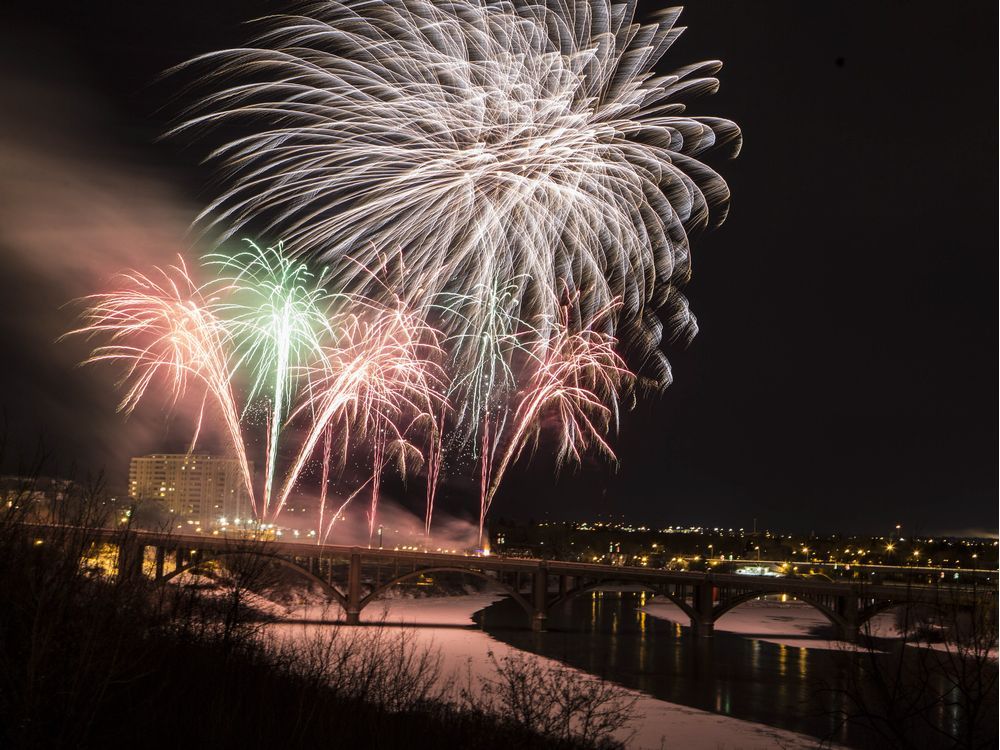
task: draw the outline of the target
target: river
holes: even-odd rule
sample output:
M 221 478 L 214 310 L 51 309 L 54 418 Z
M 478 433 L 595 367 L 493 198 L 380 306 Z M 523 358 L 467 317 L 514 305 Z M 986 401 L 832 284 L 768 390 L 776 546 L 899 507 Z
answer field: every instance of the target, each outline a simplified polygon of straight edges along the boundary
M 885 748 L 885 744 L 838 720 L 837 713 L 846 699 L 836 690 L 867 655 L 846 644 L 831 641 L 822 615 L 803 603 L 760 602 L 745 604 L 719 620 L 714 638 L 693 638 L 675 606 L 641 591 L 599 591 L 573 599 L 550 613 L 546 632 L 531 632 L 524 609 L 498 591 L 463 596 L 399 597 L 374 603 L 362 612 L 363 622 L 385 621 L 413 627 L 417 642 L 440 650 L 445 674 L 487 674 L 489 650 L 501 657 L 515 649 L 617 682 L 643 695 L 628 731 L 634 731 L 633 748 L 684 748 L 688 750 L 748 750 L 828 747 Z M 303 619 L 277 628 L 293 634 L 325 627 L 339 612 L 300 612 Z M 960 728 L 961 718 L 955 710 L 941 710 L 933 720 L 952 732 Z M 892 640 L 882 640 L 880 645 L 893 649 Z
M 747 606 L 731 621 L 739 633 L 718 630 L 713 638 L 697 638 L 677 622 L 650 615 L 652 596 L 643 592 L 593 592 L 568 602 L 549 615 L 546 633 L 525 630 L 525 612 L 511 599 L 500 600 L 475 615 L 476 621 L 492 638 L 614 681 L 670 703 L 777 727 L 850 747 L 884 747 L 884 743 L 853 724 L 848 726 L 839 717 L 849 705 L 843 691 L 849 671 L 861 668 L 869 656 L 846 644 L 831 642 L 821 616 L 805 604 L 771 602 L 759 607 Z M 932 719 L 936 726 L 953 733 L 960 731 L 962 719 L 956 708 L 939 707 Z M 934 730 L 928 732 L 928 747 L 948 747 L 933 741 Z M 879 647 L 902 648 L 891 640 L 879 640 Z M 916 649 L 906 648 L 907 659 L 917 658 Z

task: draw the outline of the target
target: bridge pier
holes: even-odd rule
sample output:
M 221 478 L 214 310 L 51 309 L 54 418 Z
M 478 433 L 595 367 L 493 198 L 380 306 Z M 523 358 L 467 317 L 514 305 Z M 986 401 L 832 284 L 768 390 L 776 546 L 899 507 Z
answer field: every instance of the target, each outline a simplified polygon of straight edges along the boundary
M 164 574 L 166 549 L 161 546 L 155 546 L 155 572 L 154 574 L 155 580 L 159 580 L 163 578 Z
M 836 611 L 842 621 L 837 627 L 837 634 L 839 639 L 850 643 L 856 643 L 859 635 L 859 623 L 858 601 L 859 593 L 853 585 L 849 594 L 838 596 L 836 600 Z
M 118 543 L 117 568 L 117 575 L 120 580 L 142 575 L 142 571 L 144 551 L 144 545 L 129 534 Z
M 691 631 L 697 637 L 705 638 L 714 636 L 714 616 L 713 581 L 707 576 L 704 582 L 694 587 L 693 592 L 693 603 L 696 616 L 691 618 Z
M 859 638 L 860 629 L 858 625 L 852 623 L 850 624 L 845 623 L 837 627 L 837 635 L 839 639 L 848 643 L 857 643 Z
M 361 579 L 361 556 L 359 548 L 354 548 L 351 553 L 348 574 L 348 605 L 346 613 L 346 622 L 350 625 L 356 625 L 360 623 Z
M 532 586 L 533 602 L 534 611 L 532 615 L 531 626 L 533 631 L 538 632 L 543 632 L 546 628 L 546 622 L 547 618 L 546 607 L 548 580 L 547 569 L 542 563 L 533 575 L 533 582 Z
M 714 634 L 714 622 L 704 622 L 692 620 L 692 631 L 695 636 L 699 638 L 711 638 Z
M 558 576 L 558 594 L 560 599 L 562 599 L 566 596 L 568 589 L 568 580 L 570 576 L 563 574 Z

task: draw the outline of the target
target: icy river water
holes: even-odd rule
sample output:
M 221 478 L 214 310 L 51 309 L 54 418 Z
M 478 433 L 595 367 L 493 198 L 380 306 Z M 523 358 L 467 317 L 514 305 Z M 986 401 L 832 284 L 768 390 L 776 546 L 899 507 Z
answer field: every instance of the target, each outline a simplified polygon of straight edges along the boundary
M 680 611 L 670 603 L 633 590 L 588 593 L 551 612 L 546 633 L 529 631 L 525 613 L 516 602 L 498 593 L 420 598 L 399 598 L 373 604 L 362 613 L 362 619 L 411 626 L 417 642 L 440 650 L 445 674 L 487 674 L 489 651 L 501 657 L 515 649 L 611 680 L 639 693 L 630 746 L 636 748 L 683 748 L 687 750 L 746 750 L 848 747 L 858 748 L 879 747 L 878 743 L 843 724 L 836 715 L 846 701 L 838 691 L 847 673 L 865 657 L 848 644 L 834 642 L 822 614 L 801 602 L 749 602 L 718 621 L 714 639 L 693 638 Z M 321 628 L 315 611 L 300 614 L 312 623 L 281 626 L 292 632 Z M 891 635 L 892 621 L 887 615 L 873 627 L 877 634 Z M 943 710 L 937 721 L 953 727 L 961 718 Z M 338 613 L 326 613 L 320 619 L 333 619 Z
M 604 677 L 670 703 L 802 733 L 823 740 L 852 745 L 862 741 L 843 728 L 835 713 L 843 699 L 827 688 L 837 688 L 845 663 L 857 657 L 848 645 L 829 642 L 826 625 L 807 605 L 772 602 L 735 611 L 727 624 L 737 632 L 720 629 L 712 639 L 693 637 L 682 614 L 673 605 L 659 603 L 641 592 L 601 592 L 571 601 L 551 614 L 544 634 L 524 630 L 524 612 L 511 600 L 498 601 L 475 616 L 487 634 L 519 649 L 530 651 Z

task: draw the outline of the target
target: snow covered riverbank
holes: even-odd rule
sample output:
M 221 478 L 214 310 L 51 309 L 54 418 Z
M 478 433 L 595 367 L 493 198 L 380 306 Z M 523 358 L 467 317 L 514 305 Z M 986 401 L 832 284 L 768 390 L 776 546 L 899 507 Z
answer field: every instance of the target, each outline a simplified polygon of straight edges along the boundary
M 417 645 L 440 649 L 444 675 L 486 674 L 490 667 L 487 654 L 492 651 L 499 659 L 515 649 L 474 628 L 473 614 L 501 598 L 503 594 L 497 590 L 458 596 L 389 599 L 372 605 L 363 611 L 361 620 L 402 626 L 421 625 L 409 629 Z M 646 749 L 675 748 L 689 750 L 762 750 L 776 748 L 799 750 L 819 747 L 818 741 L 811 737 L 659 700 L 640 693 L 635 718 L 627 730 L 635 733 L 629 747 Z M 272 626 L 279 632 L 291 637 L 305 636 L 319 628 L 327 627 L 317 622 L 341 618 L 340 609 L 310 605 L 287 610 L 285 617 L 298 622 Z M 536 656 L 540 661 L 549 662 L 545 657 Z

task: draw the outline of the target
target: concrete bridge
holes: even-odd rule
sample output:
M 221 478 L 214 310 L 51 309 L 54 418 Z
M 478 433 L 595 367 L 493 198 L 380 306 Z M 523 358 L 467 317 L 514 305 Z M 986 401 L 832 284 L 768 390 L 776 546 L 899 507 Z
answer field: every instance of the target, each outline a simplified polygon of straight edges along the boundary
M 91 529 L 94 541 L 116 545 L 118 575 L 149 575 L 161 583 L 211 563 L 226 565 L 236 560 L 251 560 L 287 568 L 316 585 L 343 608 L 347 624 L 358 624 L 361 611 L 394 586 L 431 574 L 453 572 L 477 577 L 497 584 L 524 609 L 533 630 L 544 630 L 548 612 L 577 596 L 615 586 L 628 586 L 665 597 L 677 605 L 689 618 L 692 632 L 701 638 L 713 635 L 715 621 L 740 604 L 770 594 L 785 594 L 813 606 L 831 622 L 841 640 L 854 641 L 867 621 L 880 612 L 907 603 L 941 607 L 985 602 L 995 608 L 996 588 L 874 584 L 705 572 L 687 572 L 534 559 L 420 552 L 201 535 L 177 535 L 151 532 Z M 42 539 L 58 527 L 37 526 L 33 532 Z

